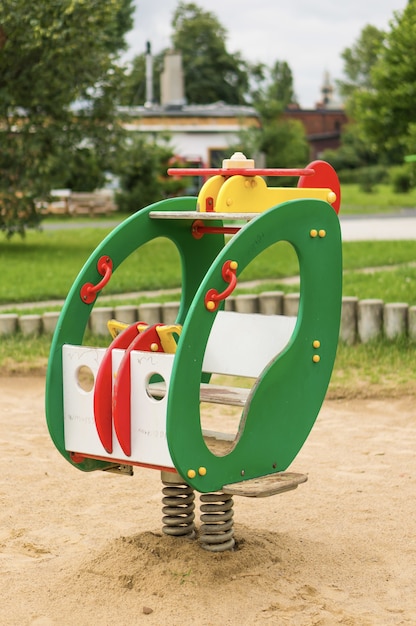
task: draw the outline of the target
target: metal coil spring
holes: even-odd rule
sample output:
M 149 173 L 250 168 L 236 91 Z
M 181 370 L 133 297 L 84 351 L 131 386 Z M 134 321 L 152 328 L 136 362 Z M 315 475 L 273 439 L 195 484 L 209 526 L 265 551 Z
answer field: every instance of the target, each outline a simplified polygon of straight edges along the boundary
M 162 498 L 163 507 L 162 511 L 164 515 L 162 519 L 163 525 L 162 530 L 165 534 L 173 536 L 185 536 L 192 539 L 195 535 L 194 512 L 195 506 L 194 501 L 195 497 L 193 488 L 185 483 L 172 484 L 168 482 L 162 481 L 165 486 L 162 491 L 165 497 Z
M 210 493 L 199 496 L 202 503 L 200 507 L 202 514 L 200 519 L 203 523 L 200 528 L 199 540 L 202 548 L 214 552 L 218 552 L 230 550 L 234 547 L 235 543 L 233 536 L 234 532 L 233 527 L 233 501 L 232 496 L 222 493 Z

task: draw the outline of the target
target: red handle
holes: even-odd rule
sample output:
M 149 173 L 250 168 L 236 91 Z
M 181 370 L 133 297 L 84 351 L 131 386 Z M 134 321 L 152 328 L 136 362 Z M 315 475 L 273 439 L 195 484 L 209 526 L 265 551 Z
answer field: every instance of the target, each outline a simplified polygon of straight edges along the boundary
M 314 174 L 314 170 L 309 168 L 304 169 L 290 168 L 206 168 L 169 168 L 167 171 L 168 175 L 179 177 L 188 176 L 206 176 L 221 175 L 227 177 L 235 175 L 252 176 L 258 175 L 263 176 L 311 176 Z
M 206 234 L 236 234 L 241 228 L 240 226 L 236 227 L 224 226 L 212 227 L 214 226 L 206 226 L 202 220 L 195 220 L 192 225 L 191 231 L 192 235 L 195 239 L 200 239 Z
M 236 287 L 237 281 L 236 271 L 238 266 L 238 262 L 227 260 L 222 267 L 222 276 L 224 281 L 228 283 L 228 287 L 223 292 L 219 293 L 216 289 L 209 289 L 204 298 L 205 306 L 209 311 L 213 312 L 217 310 L 220 302 L 228 297 Z
M 92 304 L 95 300 L 99 291 L 108 283 L 111 277 L 112 273 L 113 264 L 111 258 L 108 256 L 101 256 L 97 263 L 97 269 L 99 273 L 103 276 L 102 280 L 96 285 L 90 283 L 86 283 L 81 287 L 80 294 L 82 301 L 87 304 Z

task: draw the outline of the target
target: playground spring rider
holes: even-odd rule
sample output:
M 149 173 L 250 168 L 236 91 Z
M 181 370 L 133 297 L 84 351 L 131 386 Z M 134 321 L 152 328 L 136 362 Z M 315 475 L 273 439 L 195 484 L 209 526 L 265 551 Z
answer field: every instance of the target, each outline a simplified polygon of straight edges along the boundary
M 52 343 L 47 376 L 46 411 L 49 430 L 56 447 L 71 464 L 83 471 L 103 470 L 131 474 L 133 466 L 151 467 L 162 471 L 165 534 L 194 537 L 194 489 L 202 493 L 200 541 L 205 548 L 216 552 L 234 547 L 232 495 L 264 497 L 292 489 L 307 479 L 305 475 L 285 471 L 303 446 L 321 407 L 332 371 L 338 339 L 341 302 L 341 240 L 338 216 L 340 193 L 338 179 L 332 167 L 323 161 L 312 162 L 305 170 L 259 170 L 239 152 L 217 169 L 168 171 L 176 175 L 208 175 L 197 199 L 189 197 L 164 200 L 137 212 L 112 231 L 95 250 L 75 280 L 63 308 Z M 100 292 L 123 261 L 139 247 L 157 237 L 171 238 L 181 254 L 183 278 L 181 302 L 176 324 L 147 325 L 146 319 L 130 326 L 116 320 L 108 325 L 114 339 L 108 348 L 91 348 L 81 345 L 90 314 Z M 225 300 L 232 292 L 243 269 L 264 250 L 282 239 L 290 243 L 297 253 L 300 272 L 300 305 L 297 317 L 237 313 L 224 309 Z M 201 400 L 243 407 L 237 436 L 202 430 L 200 404 Z M 211 373 L 255 378 L 252 390 L 211 384 Z M 262 176 L 299 176 L 296 188 L 268 187 Z M 95 380 L 91 392 L 81 388 L 79 374 L 84 366 L 89 367 Z

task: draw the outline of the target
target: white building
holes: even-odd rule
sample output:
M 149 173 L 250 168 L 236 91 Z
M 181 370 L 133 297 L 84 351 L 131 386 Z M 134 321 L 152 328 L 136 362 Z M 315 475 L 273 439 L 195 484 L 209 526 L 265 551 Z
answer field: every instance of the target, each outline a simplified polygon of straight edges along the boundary
M 161 105 L 130 107 L 123 107 L 119 110 L 123 115 L 124 120 L 123 125 L 128 131 L 144 133 L 149 139 L 157 141 L 158 136 L 168 134 L 175 154 L 191 162 L 199 162 L 206 166 L 220 166 L 223 158 L 230 157 L 230 147 L 236 144 L 239 134 L 242 129 L 250 127 L 260 128 L 260 121 L 257 113 L 252 107 L 246 106 L 228 105 L 221 102 L 207 105 Z
M 161 77 L 161 104 L 154 104 L 152 94 L 152 60 L 149 46 L 146 61 L 147 74 L 146 79 L 147 90 L 145 106 L 120 107 L 120 112 L 123 116 L 125 128 L 132 132 L 139 132 L 156 141 L 160 135 L 169 136 L 174 153 L 190 162 L 200 163 L 204 166 L 220 166 L 223 158 L 230 156 L 230 148 L 236 144 L 241 130 L 250 127 L 260 127 L 260 120 L 257 112 L 251 106 L 228 105 L 221 102 L 203 105 L 186 105 L 184 94 L 184 84 L 181 55 L 172 51 L 165 56 L 164 67 Z

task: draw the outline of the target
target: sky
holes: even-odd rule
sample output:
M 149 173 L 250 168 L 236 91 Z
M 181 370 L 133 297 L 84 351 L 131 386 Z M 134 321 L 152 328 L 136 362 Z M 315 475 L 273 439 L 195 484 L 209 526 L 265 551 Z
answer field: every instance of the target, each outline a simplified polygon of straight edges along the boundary
M 342 78 L 343 66 L 341 54 L 344 49 L 353 45 L 366 25 L 370 24 L 387 30 L 395 12 L 404 10 L 408 0 L 204 0 L 193 0 L 198 6 L 215 14 L 221 24 L 228 31 L 227 50 L 231 53 L 239 51 L 244 59 L 252 63 L 259 61 L 271 66 L 276 60 L 287 62 L 293 72 L 295 93 L 302 108 L 312 108 L 320 98 L 320 92 L 325 72 L 328 72 L 332 81 Z M 146 41 L 150 40 L 154 54 L 170 46 L 171 19 L 179 0 L 135 0 L 136 7 L 134 28 L 127 36 L 129 49 L 124 58 L 128 60 L 145 51 Z

